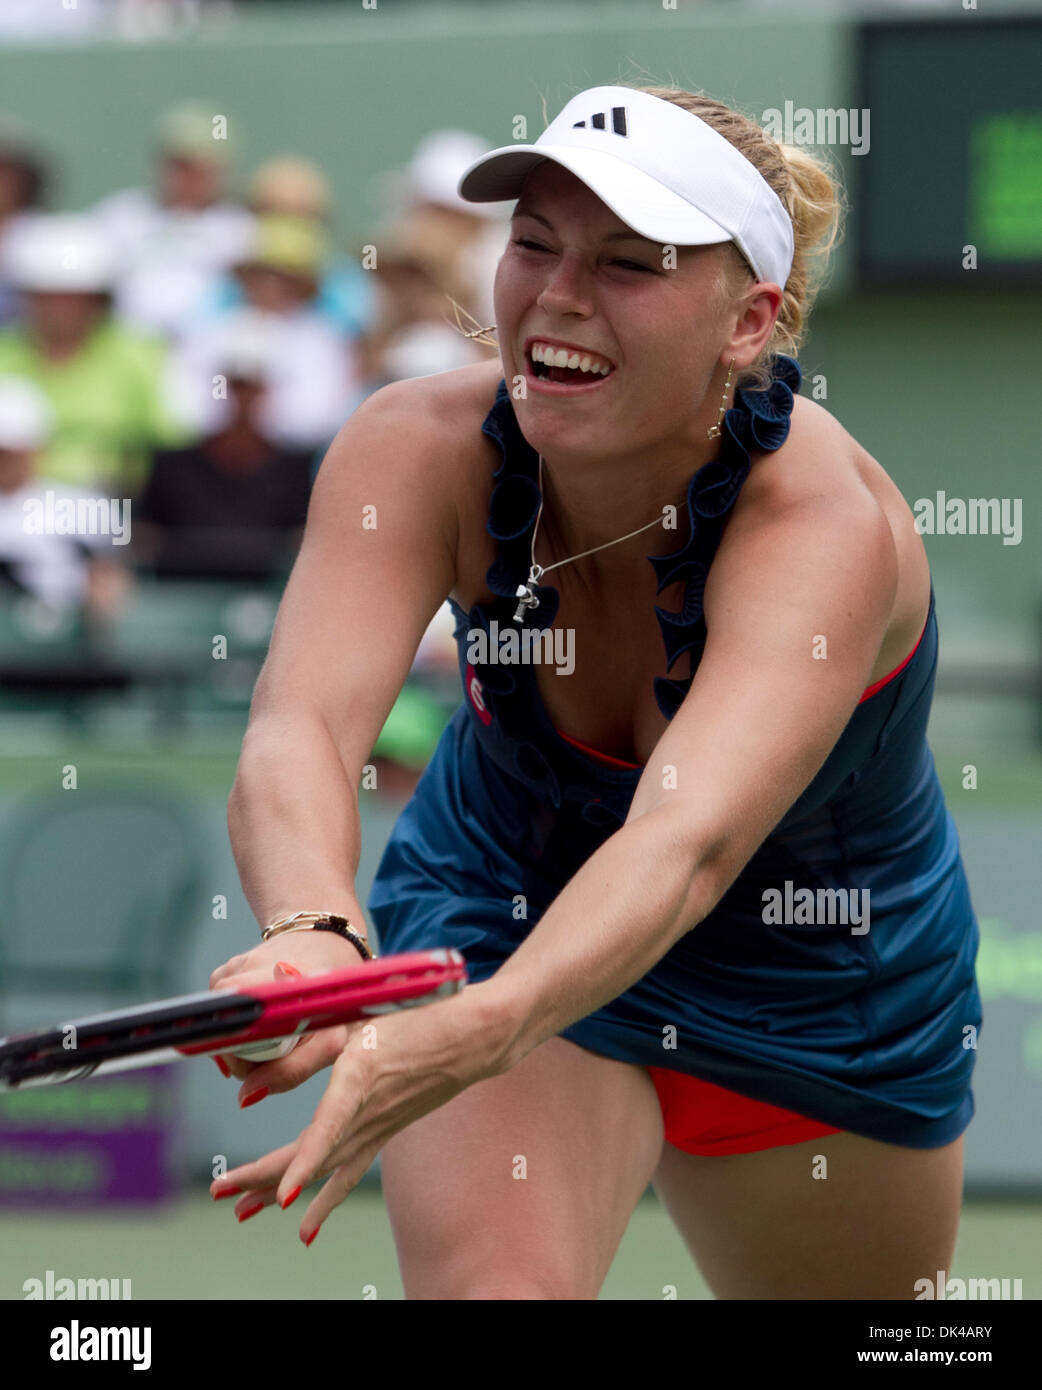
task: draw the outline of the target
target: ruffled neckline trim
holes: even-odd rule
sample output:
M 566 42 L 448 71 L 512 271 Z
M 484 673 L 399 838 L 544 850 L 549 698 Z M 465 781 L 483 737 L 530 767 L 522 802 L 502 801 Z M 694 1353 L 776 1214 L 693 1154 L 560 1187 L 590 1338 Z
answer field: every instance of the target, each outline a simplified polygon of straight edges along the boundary
M 788 437 L 795 396 L 803 379 L 796 360 L 780 354 L 774 360 L 772 383 L 762 391 L 738 387 L 734 404 L 724 415 L 719 453 L 694 473 L 685 492 L 689 534 L 683 546 L 667 555 L 647 555 L 657 577 L 656 594 L 677 581 L 684 580 L 683 600 L 677 611 L 654 606 L 666 652 L 668 673 L 682 655 L 704 643 L 703 598 L 708 570 L 726 519 L 748 474 L 753 450 L 775 451 Z M 493 406 L 482 424 L 482 432 L 498 443 L 502 458 L 494 472 L 487 530 L 498 543 L 496 559 L 486 572 L 486 584 L 495 595 L 514 604 L 517 587 L 527 579 L 531 563 L 531 537 L 541 498 L 538 482 L 538 454 L 521 433 L 505 379 L 500 379 Z M 676 678 L 667 676 L 654 679 L 656 701 L 665 718 L 671 719 L 690 688 L 694 677 Z M 553 623 L 559 607 L 559 591 L 551 585 L 536 585 L 539 607 L 528 612 L 525 624 L 542 630 Z

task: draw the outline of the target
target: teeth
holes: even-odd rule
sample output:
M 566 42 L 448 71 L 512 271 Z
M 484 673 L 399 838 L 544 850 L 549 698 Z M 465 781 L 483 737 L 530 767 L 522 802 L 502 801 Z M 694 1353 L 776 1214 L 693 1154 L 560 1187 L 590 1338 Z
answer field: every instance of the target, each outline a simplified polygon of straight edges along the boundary
M 579 370 L 585 373 L 606 376 L 611 370 L 610 364 L 589 354 L 581 354 L 577 351 L 564 349 L 556 349 L 550 344 L 535 342 L 531 349 L 531 357 L 534 362 L 541 362 L 548 366 L 566 367 Z

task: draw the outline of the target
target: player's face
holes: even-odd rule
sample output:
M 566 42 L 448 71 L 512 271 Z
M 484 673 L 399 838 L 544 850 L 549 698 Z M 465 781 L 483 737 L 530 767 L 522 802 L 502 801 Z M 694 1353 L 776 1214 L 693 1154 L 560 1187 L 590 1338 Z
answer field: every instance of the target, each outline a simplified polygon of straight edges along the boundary
M 495 289 L 496 322 L 505 375 L 521 428 L 531 445 L 546 454 L 622 453 L 694 438 L 704 410 L 703 402 L 731 324 L 723 275 L 726 247 L 664 247 L 633 232 L 581 180 L 549 161 L 536 167 L 528 177 L 512 219 L 509 242 L 498 266 Z M 570 368 L 552 370 L 532 357 L 542 343 L 568 354 Z

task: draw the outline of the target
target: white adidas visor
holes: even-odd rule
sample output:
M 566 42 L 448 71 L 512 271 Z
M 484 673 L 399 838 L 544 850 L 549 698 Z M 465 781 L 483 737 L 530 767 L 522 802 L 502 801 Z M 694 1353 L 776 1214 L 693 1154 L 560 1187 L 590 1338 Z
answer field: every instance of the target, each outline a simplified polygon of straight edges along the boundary
M 783 204 L 751 162 L 708 124 L 670 101 L 627 87 L 602 86 L 589 89 L 572 98 L 534 143 L 501 147 L 483 155 L 462 174 L 457 189 L 463 200 L 482 203 L 518 198 L 528 172 L 545 159 L 559 164 L 584 182 L 618 217 L 639 234 L 664 245 L 706 245 L 734 241 L 759 280 L 785 286 L 791 268 L 794 248 L 792 222 Z

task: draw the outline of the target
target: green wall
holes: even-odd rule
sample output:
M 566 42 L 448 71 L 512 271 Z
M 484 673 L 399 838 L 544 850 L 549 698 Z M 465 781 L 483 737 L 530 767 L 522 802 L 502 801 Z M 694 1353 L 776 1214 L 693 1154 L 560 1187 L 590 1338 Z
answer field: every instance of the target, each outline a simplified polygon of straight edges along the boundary
M 969 290 L 963 294 L 889 292 L 843 296 L 818 306 L 801 360 L 806 378 L 823 371 L 828 391 L 827 407 L 890 474 L 910 504 L 942 489 L 950 496 L 1023 498 L 1021 544 L 1006 546 L 998 536 L 924 536 L 946 637 L 994 643 L 994 651 L 1014 656 L 1038 652 L 1042 594 L 1039 523 L 1042 484 L 1035 417 L 1042 291 L 992 292 Z

